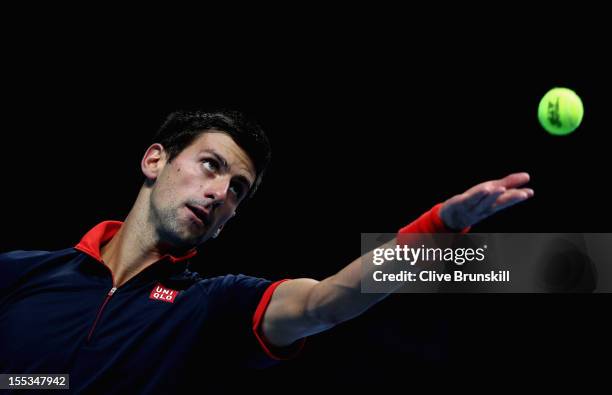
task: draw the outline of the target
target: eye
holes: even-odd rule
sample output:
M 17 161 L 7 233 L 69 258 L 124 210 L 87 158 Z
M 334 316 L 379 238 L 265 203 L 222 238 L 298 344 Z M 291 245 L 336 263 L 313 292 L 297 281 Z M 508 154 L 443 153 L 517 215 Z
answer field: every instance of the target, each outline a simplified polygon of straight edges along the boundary
M 218 172 L 220 168 L 219 164 L 216 160 L 212 159 L 204 159 L 203 162 L 203 166 L 206 170 L 214 173 Z
M 239 183 L 234 183 L 230 185 L 230 190 L 237 198 L 241 198 L 242 196 L 244 191 L 244 187 Z

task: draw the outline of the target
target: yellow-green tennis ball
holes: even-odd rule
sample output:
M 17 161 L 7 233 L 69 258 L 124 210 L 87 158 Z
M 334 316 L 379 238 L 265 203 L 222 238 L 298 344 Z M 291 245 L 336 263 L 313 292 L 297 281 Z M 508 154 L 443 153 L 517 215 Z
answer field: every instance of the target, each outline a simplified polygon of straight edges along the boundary
M 582 121 L 584 113 L 583 105 L 579 96 L 573 91 L 567 88 L 553 88 L 543 96 L 539 104 L 538 111 L 538 118 L 543 128 L 551 134 L 556 135 L 566 135 L 572 132 L 579 126 Z

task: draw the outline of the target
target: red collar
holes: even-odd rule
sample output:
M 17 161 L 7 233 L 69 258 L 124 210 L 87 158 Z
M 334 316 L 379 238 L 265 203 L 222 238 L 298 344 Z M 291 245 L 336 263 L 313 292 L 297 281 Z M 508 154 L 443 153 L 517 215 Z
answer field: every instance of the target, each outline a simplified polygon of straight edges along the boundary
M 98 261 L 103 263 L 100 248 L 114 236 L 119 230 L 124 223 L 120 221 L 105 221 L 98 224 L 85 234 L 79 243 L 74 248 L 87 254 Z M 170 262 L 174 263 L 182 261 L 197 255 L 197 250 L 194 248 L 184 255 L 176 257 L 169 254 L 164 255 L 161 259 L 169 259 Z

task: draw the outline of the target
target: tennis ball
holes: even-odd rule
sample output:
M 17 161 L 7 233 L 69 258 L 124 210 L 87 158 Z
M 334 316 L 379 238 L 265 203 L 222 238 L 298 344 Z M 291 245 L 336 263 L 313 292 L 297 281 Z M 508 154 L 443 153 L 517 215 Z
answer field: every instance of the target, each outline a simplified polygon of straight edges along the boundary
M 566 135 L 574 131 L 580 124 L 584 114 L 584 110 L 582 102 L 580 98 L 572 89 L 558 87 L 552 89 L 546 93 L 539 103 L 538 112 L 538 117 L 542 127 L 552 135 Z

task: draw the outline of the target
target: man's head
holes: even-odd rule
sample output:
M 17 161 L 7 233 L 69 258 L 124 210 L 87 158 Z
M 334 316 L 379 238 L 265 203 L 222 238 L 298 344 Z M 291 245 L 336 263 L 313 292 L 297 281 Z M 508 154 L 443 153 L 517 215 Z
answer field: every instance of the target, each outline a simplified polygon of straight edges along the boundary
M 237 112 L 177 112 L 170 115 L 155 136 L 154 142 L 145 153 L 141 165 L 146 180 L 141 192 L 147 201 L 148 221 L 153 224 L 160 241 L 174 248 L 185 249 L 195 247 L 216 234 L 235 213 L 239 204 L 251 197 L 259 185 L 270 158 L 270 150 L 268 140 L 260 127 Z

